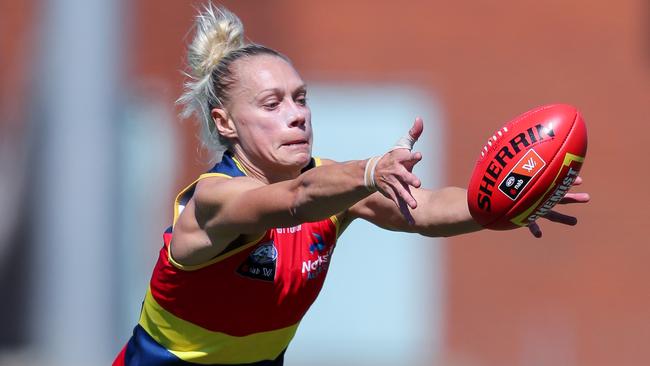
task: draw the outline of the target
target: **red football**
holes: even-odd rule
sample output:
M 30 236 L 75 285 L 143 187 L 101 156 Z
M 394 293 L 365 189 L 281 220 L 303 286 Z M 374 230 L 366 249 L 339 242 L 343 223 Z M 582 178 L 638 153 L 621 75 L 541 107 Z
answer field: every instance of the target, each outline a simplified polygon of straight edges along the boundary
M 470 213 L 478 223 L 489 229 L 504 230 L 526 225 L 541 216 L 545 215 L 567 192 L 576 178 L 584 161 L 587 148 L 587 134 L 585 122 L 575 107 L 563 104 L 557 104 L 539 107 L 523 114 L 508 123 L 491 137 L 480 153 L 468 187 L 468 202 Z

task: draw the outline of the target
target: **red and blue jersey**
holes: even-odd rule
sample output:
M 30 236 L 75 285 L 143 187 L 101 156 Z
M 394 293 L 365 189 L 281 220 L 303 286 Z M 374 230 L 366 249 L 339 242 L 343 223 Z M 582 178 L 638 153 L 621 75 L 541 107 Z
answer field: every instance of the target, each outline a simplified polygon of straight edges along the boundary
M 150 365 L 236 365 L 261 366 L 282 365 L 284 351 L 293 337 L 302 318 L 321 290 L 338 235 L 338 222 L 336 216 L 317 222 L 305 223 L 293 227 L 269 229 L 260 238 L 248 243 L 233 243 L 222 253 L 206 263 L 195 266 L 185 266 L 178 263 L 171 256 L 170 245 L 173 235 L 173 225 L 163 235 L 164 241 L 143 304 L 140 319 L 130 339 L 113 364 L 129 366 Z M 221 162 L 182 191 L 177 197 L 174 210 L 174 223 L 191 197 L 197 182 L 202 179 L 217 176 L 232 178 L 245 175 L 245 171 L 231 154 L 225 153 Z M 313 159 L 307 169 L 321 164 L 319 159 Z

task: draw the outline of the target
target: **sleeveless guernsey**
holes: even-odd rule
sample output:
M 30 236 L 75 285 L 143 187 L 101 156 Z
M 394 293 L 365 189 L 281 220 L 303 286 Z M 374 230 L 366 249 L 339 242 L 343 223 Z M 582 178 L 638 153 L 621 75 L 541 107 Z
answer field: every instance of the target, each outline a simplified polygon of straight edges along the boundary
M 282 365 L 284 352 L 295 333 L 300 321 L 321 290 L 338 235 L 338 223 L 336 215 L 318 222 L 306 223 L 293 227 L 272 229 L 253 242 L 229 246 L 223 253 L 204 264 L 193 266 L 184 266 L 174 261 L 170 253 L 170 244 L 173 234 L 173 225 L 163 234 L 164 244 L 160 251 L 142 307 L 140 319 L 129 341 L 112 365 L 138 366 L 143 365 L 250 365 L 261 366 Z M 228 151 L 221 162 L 178 194 L 174 207 L 174 223 L 191 197 L 198 181 L 210 177 L 219 176 L 232 178 L 245 175 L 245 170 Z M 305 170 L 321 164 L 318 158 L 314 158 Z

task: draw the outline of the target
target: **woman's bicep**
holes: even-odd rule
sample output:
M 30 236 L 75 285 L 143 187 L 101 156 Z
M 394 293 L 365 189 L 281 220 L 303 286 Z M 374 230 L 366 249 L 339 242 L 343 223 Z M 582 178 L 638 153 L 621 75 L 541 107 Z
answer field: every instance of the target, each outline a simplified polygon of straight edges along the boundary
M 205 227 L 206 232 L 233 235 L 257 234 L 265 231 L 269 228 L 294 224 L 295 219 L 291 217 L 291 209 L 295 195 L 295 191 L 292 180 L 271 185 L 266 185 L 249 178 L 235 178 L 227 181 L 214 184 L 208 182 L 197 187 L 195 198 L 197 202 L 197 221 Z
M 232 242 L 239 241 L 248 242 L 263 235 L 272 225 L 264 218 L 263 211 L 273 206 L 273 202 L 260 197 L 258 190 L 266 186 L 247 178 L 241 179 L 205 178 L 197 183 L 192 199 L 188 202 L 174 226 L 174 236 L 171 251 L 173 259 L 178 263 L 184 265 L 199 265 L 221 254 Z

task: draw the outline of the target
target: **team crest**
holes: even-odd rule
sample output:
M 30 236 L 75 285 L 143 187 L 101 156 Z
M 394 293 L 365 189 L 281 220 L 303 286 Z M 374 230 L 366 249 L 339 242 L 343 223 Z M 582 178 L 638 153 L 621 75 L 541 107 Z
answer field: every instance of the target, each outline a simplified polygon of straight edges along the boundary
M 243 276 L 255 279 L 272 282 L 274 281 L 278 252 L 272 240 L 258 246 L 248 257 L 245 262 L 241 264 L 237 270 L 237 273 Z

